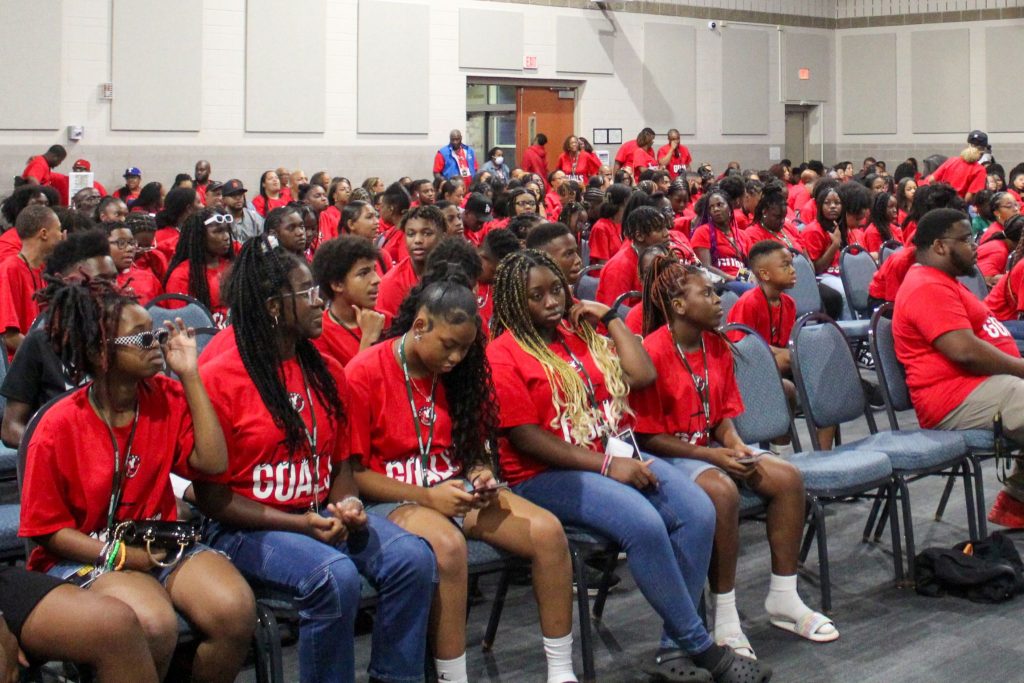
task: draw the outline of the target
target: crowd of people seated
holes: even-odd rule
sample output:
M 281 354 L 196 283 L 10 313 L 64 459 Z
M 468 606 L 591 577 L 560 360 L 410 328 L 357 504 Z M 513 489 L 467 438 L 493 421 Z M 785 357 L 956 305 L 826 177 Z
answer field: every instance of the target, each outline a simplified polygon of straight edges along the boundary
M 673 129 L 662 146 L 646 127 L 604 166 L 587 139 L 569 135 L 553 163 L 540 133 L 515 168 L 497 147 L 482 162 L 454 129 L 434 160 L 432 177 L 353 181 L 326 171 L 268 168 L 251 190 L 237 177 L 218 181 L 207 159 L 166 186 L 129 166 L 113 193 L 96 183 L 69 196 L 60 145 L 31 160 L 0 208 L 0 313 L 6 355 L 2 442 L 26 451 L 19 534 L 33 543 L 26 568 L 0 571 L 0 672 L 14 672 L 21 660 L 66 659 L 90 666 L 100 681 L 159 681 L 169 669 L 181 613 L 199 635 L 191 673 L 197 680 L 232 681 L 243 665 L 255 623 L 254 588 L 288 593 L 299 608 L 298 661 L 303 681 L 354 681 L 354 633 L 363 577 L 377 590 L 369 675 L 373 681 L 420 681 L 429 655 L 440 682 L 466 682 L 467 539 L 485 542 L 528 561 L 549 683 L 573 682 L 572 568 L 565 526 L 583 527 L 621 546 L 640 590 L 664 624 L 656 656 L 644 668 L 664 681 L 768 681 L 772 674 L 744 633 L 735 595 L 740 492 L 749 490 L 766 505 L 771 570 L 764 607 L 773 625 L 818 644 L 840 638 L 836 622 L 805 604 L 797 589 L 797 558 L 806 512 L 802 475 L 784 457 L 745 445 L 732 421 L 749 408 L 740 396 L 726 322 L 745 324 L 768 343 L 790 402 L 796 404 L 788 342 L 797 317 L 795 259 L 807 260 L 825 313 L 838 320 L 854 316 L 840 277 L 843 250 L 864 250 L 881 263 L 870 288 L 871 303 L 895 302 L 893 334 L 921 426 L 943 429 L 991 428 L 997 413 L 1009 438 L 1024 439 L 1024 365 L 1013 339 L 1024 339 L 1024 217 L 1019 216 L 1024 163 L 1007 174 L 992 158 L 986 134 L 974 130 L 959 157 L 884 163 L 779 162 L 763 170 L 698 165 Z M 203 536 L 177 553 L 155 550 L 132 535 L 141 524 L 172 523 L 186 513 L 204 516 Z M 178 321 L 155 327 L 146 305 L 165 293 L 164 308 L 199 302 L 219 330 L 199 353 L 195 330 Z M 1002 525 L 1024 528 L 1024 473 L 1010 476 L 989 517 Z M 956 280 L 978 267 L 991 291 L 983 302 Z M 836 430 L 822 427 L 815 449 L 832 448 Z M 710 629 L 697 611 L 708 581 Z M 32 416 L 54 398 L 26 441 Z M 576 293 L 594 278 L 591 300 Z M 721 297 L 738 298 L 725 315 Z

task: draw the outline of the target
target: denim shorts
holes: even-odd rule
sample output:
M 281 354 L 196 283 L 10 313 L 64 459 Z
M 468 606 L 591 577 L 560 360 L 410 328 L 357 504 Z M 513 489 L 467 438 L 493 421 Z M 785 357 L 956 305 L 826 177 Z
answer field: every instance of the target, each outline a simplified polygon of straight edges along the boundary
M 374 514 L 385 519 L 389 519 L 390 514 L 400 507 L 407 505 L 419 505 L 412 501 L 401 501 L 399 502 L 389 502 L 365 503 L 365 510 L 369 513 Z M 457 517 L 449 518 L 451 522 L 461 529 L 464 525 L 464 517 Z
M 45 573 L 51 576 L 65 580 L 75 585 L 86 588 L 100 575 L 93 574 L 94 565 L 76 562 L 62 562 L 54 566 Z M 168 567 L 156 566 L 147 572 L 163 585 L 170 577 L 173 572 L 193 556 L 201 552 L 216 552 L 225 555 L 201 543 L 196 543 L 184 551 L 180 560 L 172 566 Z

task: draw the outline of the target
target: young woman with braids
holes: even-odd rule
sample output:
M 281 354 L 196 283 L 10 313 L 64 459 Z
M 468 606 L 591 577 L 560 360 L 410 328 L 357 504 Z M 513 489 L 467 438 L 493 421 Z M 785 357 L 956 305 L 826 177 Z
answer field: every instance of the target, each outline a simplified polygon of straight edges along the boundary
M 873 196 L 870 217 L 870 222 L 864 233 L 864 245 L 877 261 L 883 244 L 891 240 L 903 241 L 903 234 L 896 222 L 898 209 L 896 197 L 888 192 L 881 192 Z
M 1018 215 L 1007 220 L 1005 228 L 1006 232 L 1018 235 L 1018 240 L 1012 256 L 1013 265 L 1008 274 L 1000 278 L 992 288 L 984 301 L 994 315 L 1011 333 L 1015 339 L 1024 339 L 1024 322 L 1021 315 L 1024 310 L 1024 239 L 1019 239 L 1024 223 L 1024 216 Z
M 230 215 L 205 209 L 189 217 L 184 225 L 177 249 L 169 264 L 163 285 L 166 293 L 176 293 L 191 296 L 207 307 L 219 327 L 225 323 L 228 308 L 221 297 L 221 279 L 234 259 L 234 244 L 231 227 L 232 220 Z M 170 308 L 185 305 L 180 302 L 168 301 L 166 305 Z
M 691 238 L 691 243 L 697 255 L 707 269 L 724 279 L 726 288 L 739 294 L 754 286 L 745 280 L 747 274 L 746 255 L 751 245 L 743 231 L 738 230 L 729 197 L 722 189 L 712 188 L 698 202 L 699 215 L 695 223 L 696 227 Z
M 715 511 L 706 495 L 683 474 L 664 461 L 642 454 L 635 459 L 628 435 L 615 436 L 632 424 L 627 394 L 656 380 L 656 371 L 637 337 L 605 305 L 594 302 L 573 304 L 566 279 L 556 263 L 542 252 L 527 250 L 505 257 L 495 280 L 494 340 L 487 347 L 499 408 L 499 451 L 501 470 L 515 493 L 553 512 L 563 523 L 585 526 L 617 542 L 626 552 L 639 588 L 665 623 L 662 643 L 651 674 L 673 681 L 708 681 L 708 670 L 717 681 L 740 681 L 745 673 L 758 673 L 751 681 L 768 680 L 758 664 L 714 643 L 696 611 L 706 577 L 715 523 Z M 611 339 L 596 335 L 593 324 L 605 323 Z
M 115 599 L 130 607 L 144 632 L 149 650 L 132 662 L 141 680 L 157 680 L 165 675 L 178 639 L 177 608 L 202 634 L 191 673 L 196 680 L 233 681 L 244 661 L 256 621 L 253 595 L 247 584 L 226 558 L 199 543 L 190 547 L 179 561 L 169 563 L 165 552 L 114 541 L 113 531 L 128 520 L 176 520 L 176 506 L 169 475 L 172 470 L 186 477 L 223 473 L 228 462 L 224 436 L 198 370 L 193 333 L 180 322 L 155 331 L 148 312 L 109 281 L 81 276 L 50 280 L 45 296 L 49 303 L 48 338 L 75 384 L 88 376 L 93 380 L 53 405 L 39 422 L 28 445 L 19 534 L 39 544 L 28 559 L 28 567 L 88 587 L 91 593 Z M 181 383 L 159 374 L 165 364 L 181 378 Z
M 631 196 L 632 190 L 624 184 L 616 183 L 609 187 L 599 208 L 599 218 L 591 228 L 589 239 L 590 257 L 591 264 L 600 264 L 607 261 L 618 252 L 623 242 L 622 222 L 627 202 Z
M 736 606 L 735 585 L 736 564 L 739 552 L 739 483 L 747 487 L 767 502 L 767 532 L 772 559 L 771 586 L 765 606 L 773 624 L 819 643 L 839 638 L 832 621 L 806 607 L 796 591 L 798 553 L 805 512 L 803 480 L 797 468 L 768 454 L 757 453 L 743 443 L 731 420 L 745 410 L 734 375 L 731 343 L 717 330 L 723 320 L 720 300 L 703 271 L 668 257 L 657 257 L 646 275 L 644 291 L 644 345 L 658 373 L 658 381 L 630 397 L 637 414 L 637 434 L 642 448 L 665 459 L 696 484 L 713 500 L 717 521 L 709 574 L 715 641 L 753 658 L 754 651 L 742 630 Z
M 267 214 L 264 225 L 264 233 L 273 236 L 283 249 L 297 256 L 305 258 L 307 246 L 307 232 L 302 210 L 302 205 L 298 203 L 291 203 L 285 206 L 274 209 Z
M 429 601 L 423 598 L 433 592 L 434 558 L 427 544 L 383 519 L 365 516 L 348 460 L 349 393 L 341 364 L 320 354 L 311 342 L 322 333 L 323 303 L 305 260 L 271 245 L 266 237 L 255 237 L 245 244 L 226 284 L 226 297 L 232 311 L 235 343 L 201 364 L 201 374 L 211 387 L 210 397 L 225 432 L 229 455 L 228 471 L 222 476 L 194 481 L 198 504 L 211 519 L 207 542 L 229 555 L 242 574 L 255 583 L 293 594 L 299 609 L 299 677 L 304 681 L 351 683 L 355 679 L 354 624 L 360 593 L 360 572 L 373 582 L 379 593 L 370 666 L 371 681 L 417 681 L 422 674 Z
M 551 513 L 498 486 L 492 459 L 498 419 L 490 373 L 484 350 L 487 336 L 477 310 L 474 280 L 453 263 L 437 263 L 411 291 L 389 331 L 390 339 L 358 355 L 345 369 L 352 393 L 350 421 L 351 449 L 359 488 L 368 498 L 381 502 L 370 510 L 427 540 L 437 555 L 440 582 L 434 595 L 430 639 L 440 680 L 466 683 L 467 537 L 479 539 L 531 561 L 534 591 L 540 614 L 549 683 L 576 682 L 572 664 L 572 568 L 566 539 L 560 523 Z
M 812 261 L 815 271 L 820 277 L 819 282 L 843 296 L 843 309 L 840 317 L 849 320 L 852 316 L 848 307 L 839 273 L 839 259 L 842 249 L 851 244 L 863 244 L 863 233 L 857 228 L 851 228 L 847 219 L 848 215 L 856 217 L 856 212 L 848 213 L 841 196 L 840 189 L 827 184 L 814 192 L 814 196 L 817 213 L 817 220 L 805 226 L 802 235 L 808 256 Z M 851 187 L 855 187 L 857 192 L 867 197 L 868 191 L 857 183 L 850 183 Z

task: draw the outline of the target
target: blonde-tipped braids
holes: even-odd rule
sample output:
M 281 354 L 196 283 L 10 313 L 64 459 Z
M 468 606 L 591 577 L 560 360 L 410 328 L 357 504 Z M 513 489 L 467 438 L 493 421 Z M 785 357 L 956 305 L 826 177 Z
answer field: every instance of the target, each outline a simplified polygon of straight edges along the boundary
M 588 444 L 594 434 L 602 434 L 606 422 L 600 407 L 595 408 L 589 401 L 588 390 L 580 374 L 567 362 L 552 352 L 531 319 L 528 304 L 527 283 L 530 269 L 536 267 L 546 268 L 556 275 L 564 290 L 566 299 L 563 317 L 567 317 L 572 305 L 570 286 L 557 264 L 545 253 L 534 250 L 524 250 L 507 255 L 498 266 L 493 286 L 494 310 L 492 323 L 495 337 L 504 332 L 510 333 L 521 348 L 540 363 L 552 389 L 552 402 L 556 415 L 550 427 L 560 430 L 564 420 L 569 426 L 569 434 L 573 444 Z M 619 362 L 608 339 L 596 333 L 589 323 L 582 320 L 576 331 L 586 344 L 604 378 L 605 386 L 611 396 L 609 429 L 616 430 L 623 414 L 631 413 L 626 398 L 629 391 Z

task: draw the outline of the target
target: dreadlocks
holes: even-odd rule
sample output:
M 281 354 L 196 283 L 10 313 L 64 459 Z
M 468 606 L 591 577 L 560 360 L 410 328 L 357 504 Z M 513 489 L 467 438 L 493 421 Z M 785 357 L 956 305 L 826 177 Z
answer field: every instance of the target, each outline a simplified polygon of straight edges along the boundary
M 304 261 L 279 247 L 272 247 L 264 235 L 249 240 L 242 249 L 224 285 L 225 299 L 231 310 L 237 345 L 243 363 L 274 423 L 285 431 L 284 445 L 293 455 L 306 446 L 305 426 L 301 417 L 291 404 L 284 381 L 283 362 L 277 340 L 277 323 L 267 310 L 267 300 L 286 293 L 294 294 L 288 275 L 295 269 L 305 265 Z M 339 421 L 344 419 L 337 386 L 322 357 L 309 339 L 299 339 L 296 345 L 296 360 L 320 401 L 327 406 L 329 415 Z M 295 296 L 285 296 L 282 300 L 296 311 L 297 302 Z
M 449 372 L 441 376 L 452 421 L 452 434 L 455 456 L 466 470 L 482 463 L 493 470 L 496 465 L 491 456 L 497 443 L 498 411 L 490 369 L 485 353 L 486 337 L 472 288 L 476 280 L 466 274 L 456 262 L 443 261 L 431 265 L 419 283 L 410 291 L 388 333 L 389 339 L 409 332 L 418 312 L 423 309 L 433 319 L 456 325 L 472 321 L 477 327 L 476 338 L 463 359 Z
M 168 266 L 162 285 L 166 289 L 168 280 L 178 265 L 186 261 L 189 266 L 189 295 L 201 302 L 208 309 L 212 308 L 209 286 L 206 274 L 208 257 L 207 244 L 207 222 L 216 212 L 211 209 L 205 209 L 190 216 L 182 226 L 175 253 Z M 233 236 L 232 245 L 224 257 L 230 261 L 234 256 Z
M 671 318 L 670 312 L 672 299 L 681 296 L 687 280 L 691 276 L 703 274 L 703 269 L 697 266 L 685 264 L 670 256 L 656 256 L 644 276 L 642 301 L 643 335 L 646 336 L 669 322 Z
M 495 339 L 504 332 L 510 333 L 521 348 L 540 363 L 552 388 L 552 401 L 556 414 L 551 426 L 558 428 L 565 417 L 569 425 L 571 440 L 578 444 L 589 443 L 591 433 L 601 433 L 602 417 L 599 410 L 590 404 L 585 384 L 579 374 L 565 361 L 552 352 L 531 319 L 528 306 L 527 283 L 530 270 L 536 267 L 548 269 L 559 279 L 566 297 L 563 317 L 567 316 L 572 305 L 571 288 L 560 268 L 549 256 L 537 250 L 524 250 L 507 255 L 498 267 L 493 286 L 494 310 L 492 325 Z M 586 344 L 605 380 L 605 385 L 612 397 L 610 428 L 616 432 L 621 415 L 631 412 L 626 400 L 629 391 L 618 360 L 612 352 L 609 340 L 597 334 L 590 324 L 582 319 L 576 331 Z

